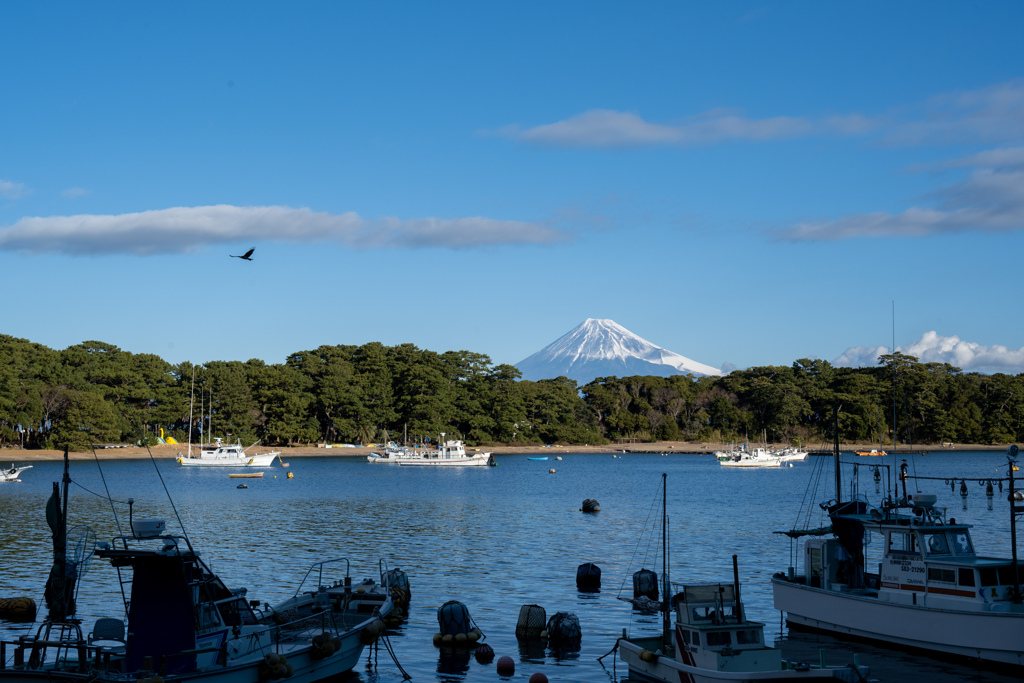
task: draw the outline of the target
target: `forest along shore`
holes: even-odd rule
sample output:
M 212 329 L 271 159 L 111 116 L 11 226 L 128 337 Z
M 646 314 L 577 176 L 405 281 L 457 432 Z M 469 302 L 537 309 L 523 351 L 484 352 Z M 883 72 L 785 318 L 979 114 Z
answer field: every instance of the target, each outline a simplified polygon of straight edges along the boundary
M 596 445 L 555 445 L 466 447 L 470 452 L 477 451 L 490 452 L 496 455 L 523 454 L 554 455 L 560 453 L 619 454 L 624 453 L 668 453 L 712 455 L 717 451 L 727 451 L 738 444 L 672 442 L 654 442 Z M 135 446 L 97 448 L 95 457 L 91 451 L 69 453 L 70 460 L 91 460 L 96 457 L 106 460 L 145 458 L 151 456 L 161 459 L 174 459 L 187 451 L 187 444 L 153 446 L 149 449 Z M 378 446 L 344 447 L 312 446 L 303 446 L 273 448 L 258 446 L 257 452 L 281 451 L 281 459 L 286 463 L 290 457 L 347 456 L 364 456 L 381 450 Z M 1 448 L 0 453 L 0 464 L 10 461 L 20 464 L 41 461 L 63 459 L 63 450 L 32 450 L 16 448 Z M 945 451 L 1003 451 L 1007 445 L 964 444 L 942 445 L 916 444 L 912 452 Z M 878 444 L 851 444 L 841 443 L 841 451 L 878 449 Z M 805 448 L 813 452 L 830 451 L 832 445 L 819 444 Z M 908 446 L 900 446 L 895 452 L 906 455 L 911 452 Z M 788 444 L 769 444 L 769 449 L 785 448 Z M 882 449 L 891 455 L 893 450 L 883 445 Z M 193 453 L 198 453 L 198 446 L 193 445 Z

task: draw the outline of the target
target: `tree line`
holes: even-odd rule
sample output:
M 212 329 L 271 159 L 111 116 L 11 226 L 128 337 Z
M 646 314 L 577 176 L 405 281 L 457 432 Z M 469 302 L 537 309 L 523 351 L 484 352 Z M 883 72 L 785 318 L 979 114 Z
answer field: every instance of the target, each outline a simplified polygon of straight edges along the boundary
M 103 342 L 89 341 L 59 351 L 22 339 L 0 334 L 0 446 L 88 449 L 91 443 L 154 443 L 160 434 L 195 443 L 217 437 L 276 446 L 394 440 L 419 443 L 444 433 L 472 444 L 597 444 L 615 440 L 769 441 L 805 444 L 828 443 L 835 437 L 834 410 L 842 441 L 866 443 L 1007 443 L 1024 437 L 1024 375 L 964 373 L 950 364 L 926 363 L 899 352 L 881 357 L 877 368 L 842 368 L 818 359 L 799 359 L 790 366 L 753 367 L 720 377 L 670 376 L 601 377 L 581 387 L 566 377 L 527 382 L 513 365 L 493 365 L 488 356 L 467 351 L 433 352 L 408 344 L 389 347 L 379 343 L 326 346 L 291 354 L 283 364 L 269 365 L 260 360 L 170 364 L 154 354 L 133 354 Z

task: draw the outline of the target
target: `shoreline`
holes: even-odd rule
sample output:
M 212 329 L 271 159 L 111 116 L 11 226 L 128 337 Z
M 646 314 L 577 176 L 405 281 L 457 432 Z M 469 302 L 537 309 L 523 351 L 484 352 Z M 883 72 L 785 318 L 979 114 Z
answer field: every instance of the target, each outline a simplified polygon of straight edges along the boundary
M 673 453 L 695 455 L 712 455 L 717 451 L 727 451 L 735 444 L 678 442 L 639 443 L 572 446 L 555 445 L 466 447 L 469 452 L 489 452 L 495 455 L 571 453 L 596 454 L 614 454 Z M 150 448 L 134 446 L 97 448 L 94 455 L 92 451 L 71 452 L 69 460 L 91 460 L 97 458 L 103 460 L 136 459 L 152 456 L 159 459 L 174 459 L 188 447 L 177 444 L 155 446 Z M 284 462 L 291 457 L 321 457 L 326 456 L 363 457 L 381 450 L 378 446 L 344 447 L 326 447 L 314 445 L 276 448 L 259 448 L 255 452 L 263 453 L 278 449 Z M 63 450 L 36 450 L 0 447 L 0 465 L 7 462 L 19 464 L 63 459 Z M 979 451 L 1005 451 L 1006 445 L 960 444 L 947 445 L 917 444 L 912 451 L 903 445 L 894 451 L 881 447 L 888 455 L 932 452 Z M 850 444 L 840 443 L 841 451 L 870 450 L 879 448 L 878 444 Z M 804 447 L 813 452 L 831 451 L 831 445 L 821 445 L 816 447 Z M 769 448 L 783 449 L 788 444 L 769 444 Z

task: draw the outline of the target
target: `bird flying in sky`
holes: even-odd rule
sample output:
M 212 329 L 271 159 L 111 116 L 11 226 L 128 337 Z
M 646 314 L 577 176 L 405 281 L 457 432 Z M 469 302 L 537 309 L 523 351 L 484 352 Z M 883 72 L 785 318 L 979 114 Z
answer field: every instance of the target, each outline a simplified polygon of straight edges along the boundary
M 241 255 L 230 255 L 228 256 L 239 258 L 248 261 L 252 260 L 251 256 L 254 252 L 254 248 L 250 248 L 245 254 Z

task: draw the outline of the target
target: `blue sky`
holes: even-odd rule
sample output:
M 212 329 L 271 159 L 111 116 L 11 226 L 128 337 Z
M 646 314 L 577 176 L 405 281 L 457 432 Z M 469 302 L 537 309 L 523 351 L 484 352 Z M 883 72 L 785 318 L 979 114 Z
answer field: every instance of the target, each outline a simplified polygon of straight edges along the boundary
M 1 3 L 0 262 L 8 297 L 2 332 L 59 349 L 93 338 L 175 363 L 259 358 L 271 364 L 322 344 L 409 343 L 435 351 L 467 349 L 507 364 L 524 359 L 588 318 L 609 318 L 656 344 L 717 368 L 790 363 L 804 356 L 861 365 L 892 346 L 979 372 L 1024 372 L 1024 332 L 1017 261 L 1024 249 L 1024 3 L 860 2 L 607 3 L 590 1 L 547 3 Z M 256 247 L 252 263 L 228 257 Z

